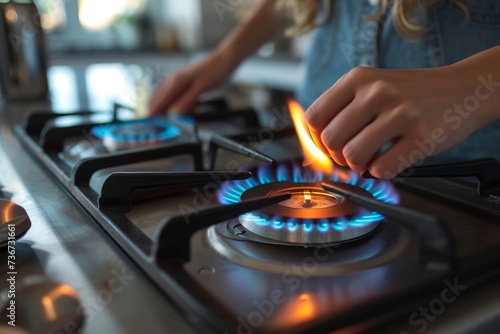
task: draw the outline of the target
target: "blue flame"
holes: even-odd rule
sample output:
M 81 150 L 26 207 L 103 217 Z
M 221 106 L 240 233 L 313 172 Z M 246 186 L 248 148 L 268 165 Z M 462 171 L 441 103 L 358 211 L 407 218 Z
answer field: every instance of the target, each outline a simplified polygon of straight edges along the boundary
M 391 183 L 383 180 L 369 179 L 365 179 L 355 172 L 342 169 L 335 169 L 330 175 L 325 176 L 320 173 L 314 173 L 309 169 L 305 169 L 296 164 L 281 164 L 277 168 L 268 165 L 264 165 L 259 168 L 256 174 L 249 179 L 229 182 L 224 183 L 218 194 L 219 201 L 223 204 L 231 204 L 239 202 L 242 193 L 251 188 L 261 184 L 292 180 L 296 183 L 304 182 L 331 181 L 349 184 L 355 186 L 361 187 L 371 193 L 376 199 L 386 203 L 397 204 L 399 199 Z M 265 226 L 269 226 L 274 229 L 287 229 L 291 232 L 301 230 L 307 233 L 315 229 L 321 232 L 325 233 L 332 229 L 336 231 L 342 231 L 349 227 L 361 227 L 366 226 L 384 219 L 382 215 L 376 212 L 372 212 L 361 215 L 347 218 L 345 217 L 340 217 L 333 220 L 329 219 L 320 219 L 316 224 L 309 220 L 298 221 L 298 219 L 285 217 L 274 217 L 270 220 L 269 217 L 262 217 L 254 213 L 247 213 L 239 217 L 244 221 L 251 221 Z
M 168 121 L 162 118 L 152 118 L 148 119 L 140 119 L 101 125 L 93 127 L 91 131 L 92 134 L 101 139 L 107 136 L 111 136 L 115 140 L 123 142 L 135 142 L 144 143 L 158 141 L 164 141 L 176 137 L 181 134 L 179 127 Z M 137 132 L 133 130 L 137 126 Z

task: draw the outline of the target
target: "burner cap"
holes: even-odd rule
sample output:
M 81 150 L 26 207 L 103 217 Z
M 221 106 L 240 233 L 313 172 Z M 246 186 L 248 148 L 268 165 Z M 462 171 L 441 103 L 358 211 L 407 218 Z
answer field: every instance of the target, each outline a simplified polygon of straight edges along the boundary
M 289 181 L 283 181 L 259 185 L 248 189 L 241 196 L 242 201 L 253 199 L 260 197 L 292 193 L 292 197 L 288 200 L 259 210 L 259 212 L 265 214 L 270 217 L 280 217 L 301 219 L 304 220 L 308 219 L 315 221 L 323 219 L 333 219 L 341 217 L 346 217 L 368 213 L 366 210 L 344 198 L 344 197 L 327 192 L 321 187 L 320 182 L 304 182 L 296 183 Z M 372 194 L 364 189 L 347 184 L 338 183 L 337 185 L 343 189 L 354 193 L 373 198 Z
M 161 118 L 155 118 L 151 119 L 145 119 L 122 122 L 97 126 L 92 129 L 92 134 L 101 139 L 105 147 L 111 152 L 120 150 L 137 148 L 152 145 L 170 140 L 176 137 L 180 134 L 180 129 L 175 125 Z
M 366 218 L 372 213 L 343 197 L 326 192 L 321 186 L 319 182 L 302 182 L 282 181 L 257 185 L 244 191 L 241 195 L 241 201 L 267 196 L 287 193 L 291 193 L 292 197 L 288 200 L 265 208 L 258 211 L 242 215 L 239 219 L 241 225 L 251 232 L 263 237 L 284 242 L 304 244 L 333 243 L 343 242 L 362 237 L 374 230 L 382 219 L 379 214 L 372 220 Z M 335 183 L 338 187 L 357 194 L 373 198 L 372 194 L 363 188 L 343 183 Z

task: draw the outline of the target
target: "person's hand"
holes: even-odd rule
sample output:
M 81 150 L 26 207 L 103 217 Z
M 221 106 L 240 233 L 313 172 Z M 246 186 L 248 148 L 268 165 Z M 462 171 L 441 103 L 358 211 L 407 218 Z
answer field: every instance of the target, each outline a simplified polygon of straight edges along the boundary
M 149 102 L 150 115 L 158 115 L 166 113 L 175 114 L 186 114 L 192 112 L 200 95 L 222 84 L 230 75 L 234 67 L 225 58 L 223 53 L 219 52 L 213 52 L 204 59 L 181 70 L 168 75 L 158 87 Z
M 163 83 L 159 85 L 149 102 L 150 115 L 158 115 L 167 112 L 173 114 L 185 114 L 193 111 L 199 96 L 223 83 L 230 75 L 233 70 L 247 57 L 252 54 L 262 45 L 269 40 L 284 28 L 286 22 L 276 14 L 274 1 L 260 1 L 250 17 L 242 24 L 225 38 L 214 51 L 201 61 L 166 77 Z
M 373 175 L 380 178 L 391 178 L 419 160 L 439 153 L 464 140 L 475 131 L 486 125 L 485 117 L 481 115 L 482 104 L 491 94 L 491 87 L 483 86 L 481 80 L 472 80 L 462 76 L 453 65 L 439 68 L 411 70 L 389 70 L 358 67 L 349 72 L 321 96 L 315 102 L 305 113 L 313 137 L 317 145 L 332 157 L 338 164 L 349 167 L 359 172 L 369 171 Z M 391 142 L 392 146 L 384 152 L 380 150 L 385 144 Z

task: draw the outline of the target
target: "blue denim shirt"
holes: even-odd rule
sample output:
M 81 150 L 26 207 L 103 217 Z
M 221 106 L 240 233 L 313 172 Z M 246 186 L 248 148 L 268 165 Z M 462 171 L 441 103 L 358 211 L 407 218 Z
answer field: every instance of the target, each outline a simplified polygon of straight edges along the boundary
M 381 23 L 363 18 L 378 11 L 378 0 L 331 0 L 332 4 L 332 14 L 326 24 L 318 28 L 313 37 L 311 48 L 305 60 L 306 71 L 304 80 L 296 95 L 300 102 L 306 108 L 344 74 L 357 66 L 365 66 L 396 69 L 427 68 L 452 64 L 477 53 L 500 44 L 500 0 L 462 0 L 469 10 L 470 16 L 469 20 L 465 20 L 463 12 L 460 8 L 450 2 L 431 9 L 429 15 L 425 15 L 426 25 L 430 28 L 429 32 L 421 42 L 410 41 L 400 36 L 393 27 L 391 10 Z M 494 157 L 500 160 L 500 121 L 477 132 L 462 143 L 434 157 L 428 158 L 427 162 L 446 162 L 487 157 Z M 440 92 L 429 92 L 429 94 L 437 94 Z

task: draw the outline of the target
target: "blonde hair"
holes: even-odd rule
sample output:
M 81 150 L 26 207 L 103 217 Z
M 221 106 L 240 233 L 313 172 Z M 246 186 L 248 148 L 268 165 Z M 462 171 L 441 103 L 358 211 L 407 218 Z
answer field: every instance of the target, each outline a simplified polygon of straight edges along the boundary
M 279 0 L 277 3 L 277 9 L 290 13 L 296 23 L 285 31 L 290 36 L 294 36 L 302 34 L 311 30 L 324 23 L 328 18 L 331 12 L 331 0 Z M 465 20 L 469 19 L 467 7 L 458 0 L 393 0 L 394 4 L 392 8 L 393 14 L 393 24 L 400 35 L 411 40 L 415 40 L 429 29 L 419 23 L 415 15 L 417 8 L 421 6 L 426 9 L 428 9 L 435 5 L 449 1 L 455 4 L 463 11 Z M 366 18 L 373 20 L 379 20 L 387 13 L 391 0 L 380 0 L 379 11 L 374 15 Z M 318 14 L 322 6 L 324 6 L 325 17 L 318 19 Z

